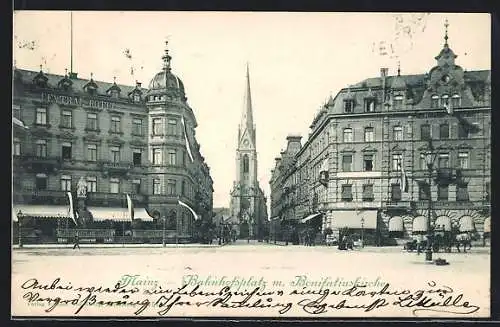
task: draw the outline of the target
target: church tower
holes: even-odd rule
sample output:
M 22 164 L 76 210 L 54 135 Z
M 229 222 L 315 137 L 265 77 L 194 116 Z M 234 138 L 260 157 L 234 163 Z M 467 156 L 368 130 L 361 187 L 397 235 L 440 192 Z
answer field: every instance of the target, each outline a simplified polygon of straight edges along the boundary
M 236 224 L 240 238 L 260 238 L 263 223 L 266 221 L 267 214 L 264 194 L 258 183 L 257 176 L 257 171 L 258 163 L 256 145 L 256 129 L 253 120 L 253 113 L 250 84 L 249 69 L 247 63 L 246 79 L 246 83 L 243 109 L 241 121 L 238 127 L 238 139 L 236 153 L 236 176 L 231 195 L 231 213 L 233 220 L 233 224 Z

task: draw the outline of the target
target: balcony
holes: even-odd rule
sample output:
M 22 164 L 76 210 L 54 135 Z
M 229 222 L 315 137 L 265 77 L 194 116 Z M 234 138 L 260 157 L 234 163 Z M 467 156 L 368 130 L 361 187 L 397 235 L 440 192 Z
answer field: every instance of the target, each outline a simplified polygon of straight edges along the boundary
M 402 210 L 410 210 L 412 207 L 411 201 L 393 200 L 388 200 L 390 201 L 386 201 L 382 204 L 385 209 Z
M 121 193 L 117 193 L 95 192 L 88 192 L 87 195 L 87 203 L 86 201 L 87 206 L 111 206 L 126 207 L 126 198 L 125 194 Z
M 99 164 L 100 170 L 101 168 L 103 172 L 107 172 L 109 174 L 125 174 L 130 171 L 133 167 L 133 164 L 129 162 L 120 162 L 104 161 L 100 161 Z
M 13 194 L 13 202 L 16 203 L 33 204 L 62 205 L 68 202 L 67 196 L 65 191 L 55 190 L 48 190 L 26 189 L 14 189 Z
M 23 156 L 16 160 L 26 169 L 31 172 L 40 173 L 51 173 L 55 171 L 61 167 L 62 162 L 61 157 L 46 157 L 48 156 L 43 157 L 31 155 Z

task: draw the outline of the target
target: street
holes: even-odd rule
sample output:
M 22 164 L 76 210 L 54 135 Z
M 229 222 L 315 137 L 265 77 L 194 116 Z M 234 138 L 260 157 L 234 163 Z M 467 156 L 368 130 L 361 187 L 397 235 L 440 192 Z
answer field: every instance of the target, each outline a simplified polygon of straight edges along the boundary
M 12 269 L 13 291 L 13 314 L 24 315 L 53 315 L 72 314 L 61 307 L 46 314 L 41 307 L 27 306 L 22 298 L 25 291 L 20 286 L 31 277 L 48 284 L 58 277 L 63 282 L 75 285 L 98 285 L 112 286 L 125 275 L 134 276 L 137 285 L 155 284 L 167 287 L 178 287 L 188 282 L 199 281 L 231 280 L 237 278 L 241 280 L 267 280 L 266 290 L 272 288 L 276 281 L 282 281 L 283 288 L 321 288 L 321 282 L 330 282 L 330 288 L 348 286 L 350 281 L 388 283 L 394 288 L 423 289 L 432 283 L 453 289 L 453 294 L 463 294 L 463 300 L 480 307 L 475 312 L 461 317 L 489 317 L 490 256 L 488 248 L 475 248 L 469 253 L 434 254 L 434 258 L 445 258 L 450 264 L 446 266 L 427 265 L 422 254 L 404 252 L 401 247 L 367 248 L 351 251 L 340 251 L 335 247 L 280 246 L 272 244 L 239 241 L 235 243 L 220 247 L 203 247 L 102 248 L 82 247 L 81 251 L 67 248 L 38 249 L 34 248 L 17 249 L 13 251 Z M 458 316 L 448 312 L 414 312 L 408 309 L 398 309 L 385 307 L 366 313 L 362 311 L 331 311 L 323 316 L 397 316 L 401 317 L 428 316 Z M 211 310 L 186 308 L 182 307 L 170 312 L 171 316 L 184 315 L 278 316 L 277 310 L 239 310 L 225 311 L 219 308 Z M 104 311 L 88 306 L 80 315 L 133 315 L 133 309 L 123 308 Z M 308 316 L 307 312 L 295 309 L 283 316 Z M 154 315 L 154 311 L 147 311 L 142 315 Z M 247 286 L 256 286 L 250 282 Z

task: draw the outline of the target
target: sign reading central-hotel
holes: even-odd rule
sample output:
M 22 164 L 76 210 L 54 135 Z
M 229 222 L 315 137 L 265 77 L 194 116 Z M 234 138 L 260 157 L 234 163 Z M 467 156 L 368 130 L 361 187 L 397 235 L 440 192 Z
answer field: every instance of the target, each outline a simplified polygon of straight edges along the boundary
M 114 103 L 112 102 L 94 99 L 88 98 L 83 98 L 76 96 L 59 95 L 50 93 L 41 93 L 42 101 L 43 102 L 53 103 L 65 105 L 69 105 L 86 106 L 99 109 L 110 109 L 114 108 Z

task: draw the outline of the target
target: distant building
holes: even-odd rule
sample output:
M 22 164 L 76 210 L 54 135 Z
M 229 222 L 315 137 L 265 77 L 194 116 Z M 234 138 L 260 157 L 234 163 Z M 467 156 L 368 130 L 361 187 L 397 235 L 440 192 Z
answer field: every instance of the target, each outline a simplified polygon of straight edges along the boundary
M 308 140 L 301 146 L 299 137 L 288 137 L 287 147 L 276 160 L 271 179 L 271 219 L 277 237 L 283 237 L 283 223 L 292 221 L 295 228 L 311 225 L 323 231 L 330 227 L 335 234 L 344 227 L 359 234 L 363 230 L 373 243 L 382 244 L 396 238 L 405 238 L 427 230 L 428 194 L 429 186 L 432 194 L 432 226 L 449 230 L 454 226 L 463 231 L 475 231 L 487 237 L 490 231 L 491 127 L 491 74 L 490 70 L 466 71 L 455 63 L 456 56 L 449 46 L 446 32 L 444 47 L 436 57 L 437 64 L 427 73 L 418 75 L 401 75 L 399 67 L 396 76 L 389 76 L 386 68 L 381 68 L 381 75 L 342 89 L 335 97 L 331 97 L 314 118 Z M 435 156 L 432 184 L 428 184 L 428 168 L 425 157 L 430 152 Z
M 78 78 L 75 72 L 63 76 L 14 68 L 13 85 L 13 116 L 15 120 L 13 132 L 13 193 L 14 215 L 20 211 L 25 215 L 36 217 L 68 217 L 68 191 L 73 194 L 76 211 L 82 224 L 107 220 L 115 221 L 130 220 L 127 210 L 126 194 L 130 195 L 135 206 L 134 218 L 158 223 L 158 228 L 162 228 L 162 221 L 166 218 L 166 228 L 188 239 L 193 235 L 193 216 L 187 208 L 178 205 L 178 199 L 188 204 L 204 219 L 211 219 L 213 186 L 210 170 L 200 151 L 200 146 L 195 136 L 195 129 L 198 125 L 192 108 L 188 105 L 183 83 L 171 70 L 171 57 L 166 50 L 163 57 L 164 67 L 152 79 L 147 88 L 143 88 L 139 82 L 134 86 L 128 86 L 94 80 L 92 73 L 89 80 Z M 77 184 L 80 180 L 85 184 L 85 196 L 76 193 Z
M 264 193 L 260 187 L 257 178 L 257 174 L 258 162 L 256 144 L 256 130 L 253 119 L 249 73 L 247 65 L 246 86 L 245 99 L 242 118 L 238 131 L 238 145 L 236 151 L 236 176 L 231 193 L 231 199 L 230 208 L 233 219 L 238 223 L 239 227 L 238 235 L 242 238 L 261 238 L 264 225 L 267 221 L 266 199 Z

